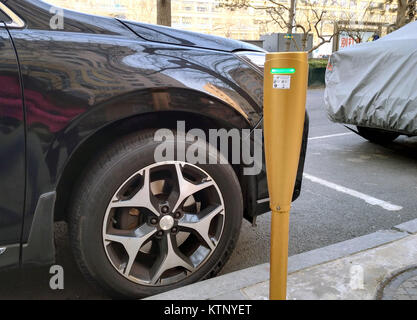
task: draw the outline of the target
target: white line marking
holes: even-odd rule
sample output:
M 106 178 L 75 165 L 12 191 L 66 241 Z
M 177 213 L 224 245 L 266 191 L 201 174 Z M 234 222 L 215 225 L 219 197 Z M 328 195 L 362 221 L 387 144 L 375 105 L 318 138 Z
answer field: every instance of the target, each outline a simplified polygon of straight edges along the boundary
M 389 211 L 400 211 L 403 207 L 384 201 L 362 193 L 342 186 L 336 184 L 314 176 L 304 173 L 303 176 L 309 180 L 313 182 L 317 183 L 335 190 L 352 196 L 363 200 L 367 203 L 372 205 L 376 205 L 381 207 Z
M 343 133 L 328 135 L 321 136 L 308 138 L 308 140 L 313 140 L 329 138 L 343 136 L 350 135 L 354 133 L 352 132 L 346 132 L 348 133 Z
M 270 200 L 269 196 L 268 198 L 266 198 L 258 200 L 257 201 L 258 205 L 260 203 L 269 202 Z

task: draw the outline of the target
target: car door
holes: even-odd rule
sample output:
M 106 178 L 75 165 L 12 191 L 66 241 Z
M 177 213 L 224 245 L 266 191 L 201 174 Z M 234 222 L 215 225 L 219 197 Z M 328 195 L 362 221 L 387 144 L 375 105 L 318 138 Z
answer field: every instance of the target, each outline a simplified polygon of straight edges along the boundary
M 18 64 L 12 40 L 8 31 L 7 26 L 14 27 L 13 20 L 4 13 L 4 5 L 0 2 L 0 267 L 11 266 L 18 264 L 20 253 L 20 239 L 23 221 L 25 178 L 25 119 L 23 106 Z

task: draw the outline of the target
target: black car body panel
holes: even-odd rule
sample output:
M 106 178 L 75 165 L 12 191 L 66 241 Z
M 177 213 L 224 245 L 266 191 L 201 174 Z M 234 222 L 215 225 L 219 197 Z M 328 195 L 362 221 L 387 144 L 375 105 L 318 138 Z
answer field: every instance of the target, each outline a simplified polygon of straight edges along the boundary
M 25 27 L 20 29 L 0 29 L 0 78 L 14 83 L 14 92 L 7 93 L 12 100 L 0 105 L 0 123 L 13 122 L 12 129 L 5 134 L 0 131 L 0 157 L 16 157 L 15 161 L 1 161 L 0 170 L 16 183 L 12 197 L 9 182 L 0 180 L 0 247 L 21 244 L 23 251 L 21 263 L 50 263 L 53 230 L 52 221 L 64 219 L 73 187 L 82 171 L 102 148 L 121 135 L 146 128 L 175 127 L 176 120 L 191 120 L 186 123 L 195 127 L 252 129 L 259 125 L 262 118 L 263 75 L 232 54 L 237 50 L 257 50 L 253 46 L 236 41 L 173 30 L 171 29 L 93 16 L 66 10 L 64 12 L 65 21 L 63 30 L 51 30 L 49 23 L 54 14 L 50 12 L 51 6 L 38 0 L 16 0 L 7 2 L 7 6 L 25 20 Z M 264 169 L 258 176 L 240 177 L 242 185 L 249 186 L 245 215 L 249 219 L 268 210 L 267 201 L 257 202 L 268 194 Z M 172 30 L 174 40 L 159 41 L 155 34 L 161 32 L 166 36 Z M 8 143 L 16 146 L 12 155 L 4 148 Z M 12 208 L 3 208 L 8 199 L 15 201 Z M 43 257 L 36 254 L 39 245 L 45 252 Z M 300 190 L 301 179 L 299 174 L 295 190 Z M 4 255 L 0 255 L 0 265 L 11 265 L 2 263 Z M 140 34 L 145 27 L 147 34 Z M 14 49 L 18 57 L 18 66 Z M 22 103 L 22 87 L 24 94 Z
M 186 47 L 192 47 L 216 50 L 230 52 L 243 50 L 246 51 L 259 51 L 259 47 L 244 42 L 228 39 L 221 37 L 175 29 L 163 26 L 142 23 L 122 20 L 124 24 L 134 31 L 137 35 L 146 40 L 160 43 L 164 43 L 178 45 Z
M 19 243 L 20 239 L 21 226 L 23 219 L 22 215 L 24 203 L 25 171 L 25 137 L 24 114 L 19 76 L 19 71 L 18 64 L 13 44 L 8 32 L 4 28 L 0 30 L 0 42 L 1 44 L 0 53 L 0 142 L 1 149 L 0 156 L 0 227 L 0 244 L 10 244 Z

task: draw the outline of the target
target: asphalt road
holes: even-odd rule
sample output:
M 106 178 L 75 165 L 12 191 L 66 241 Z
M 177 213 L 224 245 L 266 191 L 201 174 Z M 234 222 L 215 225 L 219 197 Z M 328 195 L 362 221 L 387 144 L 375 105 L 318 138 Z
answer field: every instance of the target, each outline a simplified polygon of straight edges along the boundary
M 305 172 L 308 176 L 304 179 L 301 197 L 293 204 L 291 215 L 290 240 L 290 255 L 292 255 L 371 233 L 377 230 L 386 229 L 403 222 L 417 218 L 416 184 L 417 172 L 417 138 L 400 137 L 393 143 L 382 146 L 370 143 L 340 125 L 332 123 L 327 119 L 323 104 L 323 89 L 309 90 L 307 104 L 310 117 L 310 137 L 305 167 Z M 57 264 L 62 265 L 65 271 L 65 290 L 50 290 L 49 285 L 49 268 L 33 268 L 0 272 L 0 299 L 102 299 L 107 297 L 87 283 L 79 272 L 72 257 L 67 238 L 65 223 L 56 223 Z M 226 273 L 269 261 L 270 214 L 266 214 L 258 218 L 256 228 L 244 221 L 236 249 L 222 273 Z

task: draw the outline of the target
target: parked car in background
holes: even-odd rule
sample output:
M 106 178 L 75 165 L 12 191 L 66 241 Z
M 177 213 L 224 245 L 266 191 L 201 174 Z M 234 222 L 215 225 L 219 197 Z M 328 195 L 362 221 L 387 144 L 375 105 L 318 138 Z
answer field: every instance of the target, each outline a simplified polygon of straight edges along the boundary
M 51 29 L 51 21 L 56 13 L 48 3 L 37 0 L 0 1 L 0 267 L 53 264 L 55 258 L 54 235 L 54 221 L 67 221 L 72 250 L 79 267 L 85 276 L 113 296 L 136 298 L 158 293 L 216 275 L 228 260 L 238 239 L 242 217 L 251 221 L 258 215 L 269 211 L 268 193 L 264 166 L 258 175 L 243 175 L 244 164 L 191 164 L 177 155 L 172 161 L 156 162 L 153 155 L 159 143 L 154 138 L 155 131 L 162 127 L 176 131 L 178 121 L 184 121 L 185 129 L 198 128 L 206 132 L 210 129 L 249 129 L 262 128 L 263 61 L 265 53 L 258 47 L 234 40 L 182 31 L 164 27 L 89 15 L 67 10 L 62 11 L 64 19 L 63 28 Z M 300 192 L 308 129 L 307 117 L 302 150 L 294 195 L 295 200 Z M 217 148 L 210 155 L 216 158 L 222 157 Z M 177 135 L 167 143 L 175 144 Z
M 388 142 L 394 140 L 400 135 L 417 136 L 417 84 L 416 80 L 417 68 L 417 22 L 413 22 L 396 31 L 385 36 L 375 41 L 359 44 L 333 53 L 329 60 L 326 75 L 325 103 L 329 117 L 332 121 L 357 126 L 359 134 L 370 141 L 379 142 Z

